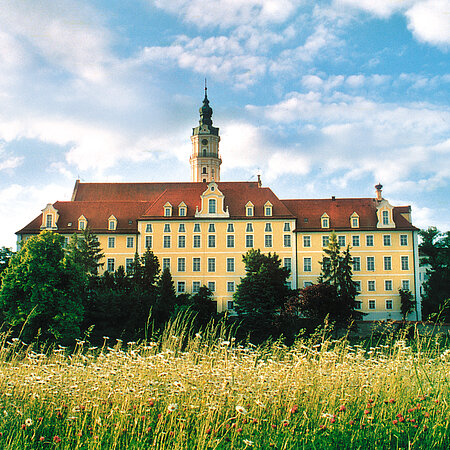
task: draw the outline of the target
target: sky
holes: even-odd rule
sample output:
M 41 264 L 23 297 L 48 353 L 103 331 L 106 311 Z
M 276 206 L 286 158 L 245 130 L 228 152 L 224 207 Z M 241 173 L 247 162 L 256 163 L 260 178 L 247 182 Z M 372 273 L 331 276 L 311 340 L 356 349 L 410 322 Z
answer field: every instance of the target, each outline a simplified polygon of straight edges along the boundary
M 15 232 L 31 221 L 48 203 L 70 199 L 76 178 L 84 182 L 169 181 L 190 181 L 191 130 L 198 124 L 206 77 L 214 125 L 220 128 L 221 181 L 251 181 L 260 173 L 263 184 L 283 198 L 374 197 L 374 185 L 381 181 L 384 196 L 394 205 L 412 205 L 413 224 L 422 229 L 433 225 L 444 231 L 450 230 L 450 0 L 76 0 L 0 0 L 0 218 L 0 246 L 15 247 Z

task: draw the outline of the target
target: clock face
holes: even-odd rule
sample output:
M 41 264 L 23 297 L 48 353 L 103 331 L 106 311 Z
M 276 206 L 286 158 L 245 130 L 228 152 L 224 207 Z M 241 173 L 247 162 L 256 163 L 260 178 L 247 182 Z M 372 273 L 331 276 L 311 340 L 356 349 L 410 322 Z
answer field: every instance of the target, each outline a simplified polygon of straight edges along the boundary
M 208 144 L 208 140 L 207 139 L 203 139 L 202 142 L 203 145 L 207 145 Z
M 202 132 L 207 133 L 209 131 L 207 126 L 203 126 L 202 131 Z

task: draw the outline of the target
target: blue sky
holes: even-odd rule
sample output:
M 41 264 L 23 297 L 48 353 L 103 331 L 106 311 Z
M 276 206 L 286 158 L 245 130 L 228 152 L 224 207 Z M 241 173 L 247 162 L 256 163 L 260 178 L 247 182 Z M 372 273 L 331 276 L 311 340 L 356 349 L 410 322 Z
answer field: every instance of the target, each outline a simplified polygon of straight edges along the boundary
M 373 197 L 375 183 L 382 182 L 384 196 L 394 205 L 412 204 L 414 225 L 424 228 L 433 224 L 442 230 L 450 230 L 450 57 L 450 0 L 333 0 L 313 2 L 304 0 L 76 0 L 17 0 L 0 5 L 0 180 L 0 245 L 15 246 L 14 232 L 32 220 L 50 202 L 69 199 L 76 179 L 88 182 L 103 181 L 189 181 L 190 136 L 203 98 L 204 77 L 208 78 L 208 93 L 214 112 L 214 125 L 221 129 L 222 181 L 253 180 L 261 172 L 263 184 L 271 187 L 280 198 Z

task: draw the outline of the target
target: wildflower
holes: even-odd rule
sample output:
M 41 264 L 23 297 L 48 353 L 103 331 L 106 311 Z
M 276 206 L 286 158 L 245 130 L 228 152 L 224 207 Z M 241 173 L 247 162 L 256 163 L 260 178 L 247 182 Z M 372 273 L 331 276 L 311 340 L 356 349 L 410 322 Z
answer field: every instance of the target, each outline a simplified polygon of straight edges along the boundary
M 284 420 L 282 423 L 284 427 L 287 427 L 289 425 L 289 421 L 288 420 Z
M 240 433 L 244 430 L 241 428 L 237 428 L 236 431 L 238 433 Z
M 53 439 L 53 442 L 57 443 L 61 442 L 61 438 L 57 435 L 55 435 Z
M 333 419 L 336 417 L 332 414 L 326 413 L 322 413 L 321 417 L 324 418 L 329 419 Z
M 44 436 L 40 436 L 39 440 L 42 442 L 46 439 L 45 438 Z
M 349 425 L 352 425 L 350 426 L 354 425 L 355 421 L 354 423 L 354 420 L 350 420 L 349 423 Z
M 430 418 L 430 414 L 427 412 L 425 412 L 424 415 L 424 417 L 428 418 L 429 416 Z
M 254 442 L 250 440 L 244 439 L 243 442 L 246 446 L 250 446 L 250 447 L 254 445 Z
M 258 423 L 257 419 L 253 418 L 252 422 L 253 424 L 257 424 Z
M 205 430 L 206 434 L 209 434 L 207 435 L 211 434 L 212 429 L 211 428 L 208 428 Z
M 395 399 L 391 398 L 390 400 L 389 398 L 389 403 L 393 404 L 397 401 Z
M 394 419 L 392 423 L 395 425 L 397 425 L 398 421 L 397 419 Z
M 366 409 L 365 411 L 364 409 L 364 414 L 367 415 L 371 412 L 370 411 Z
M 167 409 L 169 412 L 173 412 L 177 410 L 178 408 L 178 404 L 174 403 L 172 403 L 168 405 Z
M 336 419 L 332 418 L 331 420 L 330 418 L 330 423 L 335 423 Z
M 195 336 L 196 338 L 201 339 L 202 337 L 200 333 L 196 333 Z
M 21 429 L 26 429 L 26 424 L 22 424 L 21 427 Z
M 339 412 L 345 412 L 346 410 L 346 409 L 345 405 L 341 405 L 339 408 Z
M 258 400 L 256 400 L 255 403 L 259 406 L 264 409 L 266 406 L 265 404 Z
M 291 414 L 293 414 L 297 413 L 298 409 L 298 405 L 294 405 L 290 410 Z
M 274 429 L 276 429 L 276 425 L 275 424 L 271 424 L 271 427 Z
M 410 408 L 409 410 L 408 408 L 408 413 L 411 413 L 415 411 L 415 408 Z
M 247 410 L 242 406 L 237 405 L 236 408 L 235 407 L 237 413 L 245 415 L 246 413 L 247 415 Z
M 149 406 L 152 407 L 154 406 L 154 401 L 153 400 L 149 400 Z
M 33 420 L 31 418 L 27 418 L 25 421 L 25 425 L 28 427 L 32 426 L 33 424 Z
M 318 427 L 322 430 L 326 430 L 326 425 L 321 425 Z

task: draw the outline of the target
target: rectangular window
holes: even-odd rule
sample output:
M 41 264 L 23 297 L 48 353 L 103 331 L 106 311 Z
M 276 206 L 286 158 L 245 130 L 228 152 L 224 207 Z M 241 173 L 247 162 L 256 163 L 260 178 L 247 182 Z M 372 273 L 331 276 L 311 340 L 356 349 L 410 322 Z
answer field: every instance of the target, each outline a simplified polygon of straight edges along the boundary
M 329 237 L 327 234 L 326 236 L 322 236 L 322 247 L 328 247 L 329 241 Z
M 366 238 L 366 246 L 374 246 L 374 236 L 372 235 L 367 235 Z
M 409 270 L 409 257 L 407 256 L 401 256 L 401 270 Z
M 338 236 L 338 245 L 341 247 L 345 247 L 346 245 L 346 236 Z
M 253 232 L 253 227 L 252 223 L 247 223 L 246 228 L 246 232 L 249 233 Z
M 182 216 L 186 216 L 186 208 L 184 207 L 180 207 L 179 210 L 179 215 Z
M 46 217 L 46 226 L 47 228 L 51 228 L 52 226 L 52 216 L 51 214 L 47 214 Z
M 215 214 L 216 212 L 216 199 L 209 199 L 208 204 L 208 213 L 211 214 Z
M 146 224 L 146 228 L 145 232 L 147 233 L 151 233 L 152 231 L 152 224 L 148 223 L 150 224 Z
M 391 235 L 383 235 L 383 245 L 386 246 L 391 246 Z
M 272 235 L 265 235 L 265 247 L 267 248 L 272 247 Z
M 179 230 L 177 230 L 181 233 L 182 232 L 186 232 L 185 228 L 185 224 L 181 223 L 180 225 L 179 223 Z
M 185 248 L 186 246 L 186 236 L 182 235 L 179 235 L 178 238 L 178 248 Z
M 200 225 L 201 224 L 197 223 L 195 225 L 194 223 L 194 228 L 193 232 L 196 233 L 200 233 L 201 231 Z
M 171 229 L 170 224 L 165 224 L 164 227 L 164 232 L 171 232 Z
M 214 235 L 208 235 L 208 247 L 211 248 L 215 248 L 216 246 L 216 236 Z
M 283 241 L 284 247 L 291 247 L 291 235 L 284 235 L 283 237 Z
M 393 285 L 392 280 L 385 280 L 385 291 L 392 291 L 393 287 Z
M 303 236 L 303 246 L 306 247 L 311 247 L 311 236 Z
M 193 238 L 193 248 L 200 248 L 201 244 L 201 236 L 199 235 L 194 235 Z
M 79 223 L 79 228 L 80 230 L 84 230 L 85 228 L 85 221 L 80 220 Z
M 201 270 L 201 259 L 199 258 L 193 258 L 193 271 L 196 272 L 200 272 Z
M 284 227 L 283 231 L 285 232 L 289 232 L 290 230 L 290 223 L 284 223 Z
M 171 246 L 171 236 L 164 236 L 163 239 L 163 248 L 170 248 Z
M 208 258 L 208 272 L 215 272 L 216 268 L 216 259 L 214 258 Z
M 127 248 L 133 248 L 134 246 L 134 237 L 127 237 L 127 239 L 126 244 Z
M 392 270 L 392 258 L 389 256 L 385 256 L 384 259 L 384 270 L 388 270 L 386 271 Z
M 211 292 L 215 292 L 216 288 L 215 286 L 216 286 L 214 281 L 210 281 L 207 286 L 208 288 Z
M 152 248 L 152 236 L 145 236 L 145 248 Z
M 235 258 L 227 258 L 227 272 L 234 272 L 235 270 Z
M 375 269 L 375 257 L 371 256 L 368 256 L 366 262 L 367 260 L 367 270 L 370 271 L 374 271 Z
M 371 310 L 375 310 L 376 308 L 376 301 L 374 300 L 368 300 L 368 309 Z
M 361 310 L 362 308 L 362 301 L 355 301 L 355 309 L 357 310 Z
M 108 248 L 115 248 L 115 237 L 108 237 Z
M 376 287 L 375 280 L 369 280 L 368 283 L 368 291 L 372 291 L 371 292 L 376 290 Z
M 390 299 L 386 299 L 385 303 L 386 307 L 386 310 L 392 310 L 393 308 L 393 301 Z
M 180 293 L 184 293 L 185 291 L 185 289 L 186 285 L 184 281 L 178 281 L 177 284 L 177 292 Z
M 383 211 L 382 214 L 382 219 L 383 225 L 388 225 L 389 223 L 389 212 L 387 211 Z
M 252 248 L 253 246 L 253 235 L 246 235 L 246 247 L 248 248 Z
M 246 210 L 246 215 L 249 216 L 253 216 L 253 207 L 249 206 L 251 207 L 247 207 Z
M 194 293 L 198 293 L 200 289 L 200 282 L 198 281 L 194 281 L 192 285 L 192 292 Z
M 171 216 L 171 212 L 172 208 L 171 207 L 167 207 L 165 208 L 164 209 L 164 216 Z
M 410 289 L 410 281 L 408 280 L 402 280 L 402 290 L 407 291 L 411 290 Z
M 403 246 L 407 246 L 408 244 L 408 235 L 404 234 L 400 235 L 400 245 Z
M 234 302 L 232 301 L 228 301 L 227 304 L 227 308 L 228 310 L 232 310 L 234 307 Z
M 170 270 L 171 263 L 170 258 L 163 258 L 162 263 L 162 268 L 163 270 L 167 268 Z
M 107 261 L 107 271 L 110 272 L 114 272 L 115 268 L 115 259 L 113 258 L 108 258 Z
M 271 216 L 272 214 L 272 207 L 270 206 L 266 206 L 265 209 L 265 215 L 267 216 Z
M 125 269 L 127 273 L 131 272 L 132 271 L 134 259 L 132 258 L 126 258 L 125 263 Z
M 208 232 L 211 233 L 215 233 L 215 225 L 216 224 L 212 223 L 210 225 L 209 223 Z
M 179 258 L 178 259 L 178 271 L 181 272 L 185 272 L 186 268 L 186 259 L 183 257 Z
M 234 235 L 227 235 L 227 248 L 234 248 L 235 244 L 235 242 Z
M 272 232 L 272 227 L 271 223 L 266 223 L 265 226 L 265 232 Z
M 234 292 L 235 290 L 235 285 L 234 281 L 230 281 L 232 282 L 227 282 L 227 292 Z
M 227 226 L 227 232 L 230 233 L 234 232 L 234 225 L 231 223 L 230 222 Z
M 361 291 L 361 281 L 354 281 L 356 290 L 359 294 Z
M 113 220 L 109 221 L 109 230 L 115 230 L 115 222 L 116 221 Z
M 353 257 L 353 271 L 360 271 L 361 269 L 360 257 Z
M 307 257 L 303 258 L 303 266 L 304 272 L 311 272 L 312 268 L 312 260 L 310 257 Z
M 353 235 L 352 238 L 352 246 L 355 247 L 359 247 L 360 245 L 360 236 L 358 235 Z
M 359 219 L 357 218 L 352 218 L 352 228 L 358 228 L 359 226 Z
M 283 266 L 289 270 L 290 271 L 291 271 L 292 265 L 292 259 L 290 258 L 284 258 L 283 261 Z
M 321 220 L 322 228 L 329 228 L 329 219 L 327 218 L 322 218 Z

